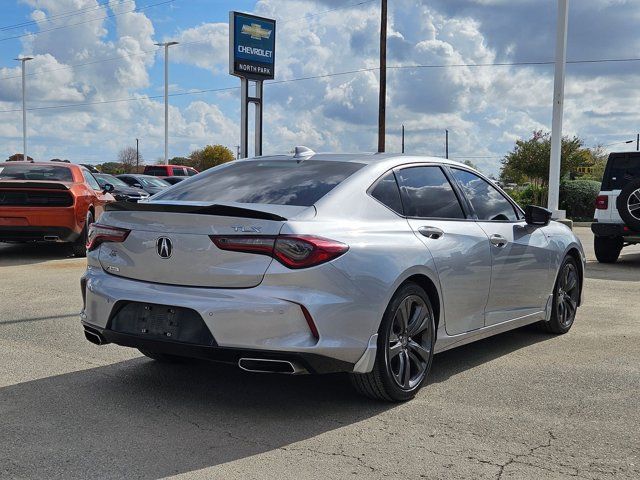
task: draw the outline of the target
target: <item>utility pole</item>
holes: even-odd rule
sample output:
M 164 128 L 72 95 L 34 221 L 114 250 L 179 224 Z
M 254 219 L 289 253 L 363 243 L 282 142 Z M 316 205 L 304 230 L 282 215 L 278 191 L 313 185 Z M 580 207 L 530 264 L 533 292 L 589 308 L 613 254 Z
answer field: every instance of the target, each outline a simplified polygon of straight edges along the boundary
M 445 158 L 448 159 L 449 157 L 449 133 L 448 129 L 446 130 L 445 131 Z
M 381 18 L 380 41 L 380 65 L 379 76 L 380 80 L 379 93 L 379 108 L 378 131 L 378 152 L 385 152 L 385 133 L 386 127 L 385 123 L 386 117 L 386 60 L 387 38 L 387 0 L 381 0 Z
M 567 39 L 568 22 L 569 0 L 558 0 L 558 13 L 556 47 L 556 55 L 554 89 L 551 152 L 549 174 L 549 186 L 548 207 L 553 213 L 554 218 L 559 218 L 563 216 L 562 212 L 559 212 L 559 190 L 561 167 L 561 150 L 563 115 L 565 80 Z
M 164 47 L 164 108 L 165 112 L 164 137 L 164 162 L 166 166 L 168 163 L 168 81 L 169 47 L 177 44 L 180 42 L 173 41 L 169 41 L 171 42 L 158 43 L 154 44 L 158 46 Z
M 236 159 L 239 159 L 241 154 L 241 152 L 240 145 L 236 145 L 237 152 L 236 157 Z
M 405 152 L 405 128 L 403 124 L 402 127 L 402 141 L 401 150 L 404 155 Z
M 139 173 L 139 140 L 140 139 L 136 138 L 136 173 Z
M 637 140 L 636 144 L 637 146 L 637 151 L 640 151 L 640 133 L 638 134 L 637 135 Z
M 26 107 L 26 88 L 25 65 L 26 61 L 32 60 L 34 57 L 21 57 L 14 59 L 21 62 L 22 84 L 22 104 L 23 126 L 23 161 L 28 161 L 27 148 L 27 130 Z

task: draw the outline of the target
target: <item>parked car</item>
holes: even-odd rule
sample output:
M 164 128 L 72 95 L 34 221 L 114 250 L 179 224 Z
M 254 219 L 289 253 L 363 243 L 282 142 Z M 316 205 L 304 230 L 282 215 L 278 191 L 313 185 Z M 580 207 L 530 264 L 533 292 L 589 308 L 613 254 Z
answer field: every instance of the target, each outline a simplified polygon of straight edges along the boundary
M 155 194 L 170 186 L 168 183 L 161 179 L 150 175 L 132 174 L 124 174 L 116 176 L 128 185 L 142 190 L 151 195 Z
M 98 173 L 93 175 L 103 189 L 107 184 L 111 184 L 114 187 L 111 193 L 117 201 L 129 201 L 136 202 L 148 198 L 149 194 L 145 191 L 139 188 L 132 187 L 120 179 L 110 174 L 102 174 Z
M 94 165 L 88 164 L 79 164 L 84 167 L 92 173 L 95 174 L 101 173 Z
M 175 176 L 173 177 L 164 177 L 162 178 L 163 180 L 171 185 L 175 185 L 175 184 L 179 183 L 189 177 L 179 176 Z
M 85 256 L 88 228 L 102 213 L 106 204 L 114 201 L 114 197 L 109 193 L 113 187 L 107 183 L 103 188 L 86 168 L 74 164 L 51 162 L 42 163 L 17 162 L 0 165 L 0 241 L 10 242 L 40 241 L 69 243 L 76 256 Z
M 426 382 L 434 354 L 527 324 L 538 323 L 547 332 L 562 334 L 570 330 L 581 302 L 585 258 L 581 243 L 565 225 L 550 221 L 551 211 L 530 205 L 525 211 L 484 176 L 463 164 L 436 158 L 385 154 L 367 155 L 316 154 L 298 146 L 295 156 L 278 156 L 239 160 L 214 168 L 139 204 L 114 203 L 99 223 L 92 226 L 89 242 L 89 267 L 82 280 L 84 306 L 81 315 L 87 339 L 97 344 L 113 343 L 139 349 L 146 357 L 169 362 L 184 356 L 224 361 L 253 372 L 306 373 L 348 372 L 356 389 L 367 396 L 388 401 L 410 400 Z
M 596 200 L 595 220 L 592 224 L 592 230 L 594 234 L 594 245 L 596 257 L 600 263 L 612 263 L 616 262 L 624 246 L 640 243 L 640 152 L 625 152 L 623 153 L 610 153 L 606 167 L 600 193 Z
M 146 165 L 143 174 L 162 177 L 184 177 L 193 176 L 199 173 L 197 170 L 191 167 L 178 165 Z

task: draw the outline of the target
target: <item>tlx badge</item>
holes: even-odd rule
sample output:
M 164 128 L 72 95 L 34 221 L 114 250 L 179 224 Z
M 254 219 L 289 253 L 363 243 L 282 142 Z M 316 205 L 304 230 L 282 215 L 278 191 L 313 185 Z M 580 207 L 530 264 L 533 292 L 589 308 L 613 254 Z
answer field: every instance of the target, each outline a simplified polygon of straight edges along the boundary
M 235 231 L 233 232 L 246 233 L 260 233 L 261 231 L 261 227 L 257 226 L 244 226 L 235 225 L 230 227 Z

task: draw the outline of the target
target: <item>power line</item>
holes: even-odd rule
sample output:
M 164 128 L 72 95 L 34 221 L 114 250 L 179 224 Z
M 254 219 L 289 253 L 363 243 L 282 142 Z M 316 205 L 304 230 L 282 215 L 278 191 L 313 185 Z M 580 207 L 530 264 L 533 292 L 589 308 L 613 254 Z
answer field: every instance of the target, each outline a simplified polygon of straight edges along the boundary
M 388 69 L 407 69 L 440 68 L 476 67 L 504 66 L 522 66 L 546 64 L 553 64 L 556 62 L 511 62 L 513 63 L 479 64 L 456 64 L 424 65 L 409 65 L 389 66 Z M 296 78 L 283 80 L 267 81 L 267 85 L 275 85 L 309 80 L 329 78 L 366 72 L 377 71 L 379 67 L 366 68 Z M 132 97 L 124 99 L 119 99 L 80 103 L 39 107 L 33 107 L 27 110 L 44 110 L 60 108 L 65 108 L 104 104 L 107 103 L 115 103 L 148 99 L 153 99 L 163 97 L 159 96 Z M 168 96 L 179 96 L 204 93 L 225 91 L 238 89 L 240 87 L 228 87 L 230 88 L 212 89 L 206 89 L 194 91 L 173 93 Z M 576 64 L 583 63 L 599 63 L 627 61 L 640 61 L 640 58 L 632 58 L 628 59 L 609 59 L 585 60 L 571 61 Z M 13 109 L 9 110 L 0 110 L 0 113 L 8 113 L 22 111 L 19 109 Z
M 147 9 L 172 3 L 177 0 L 164 0 L 164 1 L 135 8 L 127 11 L 114 13 L 101 17 L 99 17 L 71 24 L 54 27 L 36 32 L 32 32 L 6 37 L 0 38 L 0 42 L 30 36 L 36 36 L 48 32 L 64 29 L 96 21 L 103 20 L 125 14 L 143 11 Z
M 109 5 L 109 0 L 92 6 L 51 15 L 46 16 L 45 20 L 49 21 L 52 20 L 77 16 L 92 10 L 98 10 Z M 39 20 L 31 20 L 24 22 L 0 27 L 0 31 L 6 31 L 37 24 Z M 121 0 L 120 5 L 134 1 L 135 0 Z

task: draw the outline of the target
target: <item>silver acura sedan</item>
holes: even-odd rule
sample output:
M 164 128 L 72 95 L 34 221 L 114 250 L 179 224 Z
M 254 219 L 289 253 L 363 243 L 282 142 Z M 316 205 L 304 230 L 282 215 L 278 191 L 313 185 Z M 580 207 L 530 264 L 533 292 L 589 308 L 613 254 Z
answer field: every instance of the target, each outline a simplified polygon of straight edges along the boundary
M 318 154 L 299 146 L 293 156 L 271 156 L 230 162 L 179 183 L 143 203 L 114 203 L 89 231 L 88 268 L 81 282 L 84 304 L 81 316 L 87 340 L 99 345 L 110 343 L 139 349 L 144 355 L 162 362 L 192 357 L 227 362 L 253 372 L 306 373 L 348 372 L 356 389 L 367 396 L 388 401 L 408 401 L 426 383 L 434 354 L 534 322 L 549 333 L 564 334 L 572 327 L 581 298 L 585 261 L 581 243 L 565 225 L 550 221 L 550 211 L 533 205 L 524 211 L 486 177 L 465 165 L 436 158 L 388 154 L 354 155 Z

